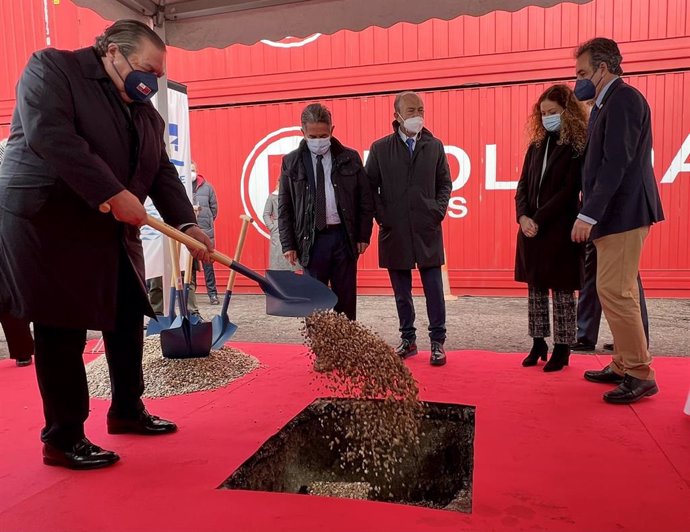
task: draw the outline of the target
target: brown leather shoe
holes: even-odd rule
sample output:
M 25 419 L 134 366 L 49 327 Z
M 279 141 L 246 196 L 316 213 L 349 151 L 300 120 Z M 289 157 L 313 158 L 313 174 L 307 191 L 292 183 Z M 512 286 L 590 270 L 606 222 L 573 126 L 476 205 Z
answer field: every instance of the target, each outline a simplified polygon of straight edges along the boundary
M 114 452 L 105 450 L 91 443 L 87 438 L 83 438 L 66 451 L 58 448 L 46 442 L 43 447 L 43 460 L 44 464 L 52 466 L 59 466 L 71 469 L 83 470 L 100 468 L 109 466 L 119 461 L 120 457 Z
M 145 410 L 136 418 L 132 419 L 125 419 L 108 416 L 107 421 L 108 434 L 129 434 L 152 435 L 158 435 L 172 433 L 178 430 L 175 423 L 162 419 L 157 416 L 153 416 Z

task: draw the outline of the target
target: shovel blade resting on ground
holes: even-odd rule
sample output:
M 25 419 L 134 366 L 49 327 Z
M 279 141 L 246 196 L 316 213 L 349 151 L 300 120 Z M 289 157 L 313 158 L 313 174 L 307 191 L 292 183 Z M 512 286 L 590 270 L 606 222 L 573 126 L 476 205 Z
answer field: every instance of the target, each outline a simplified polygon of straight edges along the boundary
M 230 274 L 228 280 L 220 314 L 216 316 L 212 319 L 213 336 L 213 349 L 220 349 L 235 333 L 238 327 L 229 320 L 228 309 L 236 277 L 236 273 L 233 269 Z M 253 221 L 249 216 L 242 214 L 240 218 L 242 222 L 234 257 L 234 261 L 240 261 L 248 228 Z
M 176 245 L 171 239 L 170 245 L 173 262 L 173 272 L 176 278 L 177 290 L 177 298 L 179 306 L 180 315 L 172 324 L 170 328 L 161 331 L 160 338 L 162 355 L 167 358 L 179 359 L 207 357 L 210 353 L 212 338 L 212 328 L 210 323 L 202 323 L 192 324 L 189 319 L 189 315 L 185 297 L 183 284 L 180 273 L 179 262 L 179 256 Z
M 174 309 L 176 297 L 176 290 L 173 286 L 170 290 L 169 302 L 170 300 L 168 315 L 164 316 L 158 316 L 154 319 L 149 320 L 147 327 L 146 336 L 155 335 L 160 334 L 162 330 L 169 329 L 177 317 Z

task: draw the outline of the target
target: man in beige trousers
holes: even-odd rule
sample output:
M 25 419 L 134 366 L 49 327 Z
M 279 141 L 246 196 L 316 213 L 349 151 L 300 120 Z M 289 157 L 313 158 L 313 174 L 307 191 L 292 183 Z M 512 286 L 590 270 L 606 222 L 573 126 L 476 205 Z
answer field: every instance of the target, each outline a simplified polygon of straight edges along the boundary
M 614 339 L 614 354 L 611 363 L 605 369 L 587 371 L 584 376 L 588 381 L 619 385 L 602 396 L 606 402 L 620 404 L 630 404 L 658 392 L 642 320 L 638 282 L 639 263 L 643 245 L 652 224 L 664 219 L 651 159 L 652 139 L 650 109 L 643 95 L 620 79 L 622 57 L 616 43 L 610 39 L 596 38 L 581 45 L 576 53 L 576 96 L 583 101 L 594 100 L 589 126 L 589 138 L 583 167 L 583 205 L 572 231 L 572 239 L 577 242 L 593 241 L 598 257 L 596 285 L 599 298 Z

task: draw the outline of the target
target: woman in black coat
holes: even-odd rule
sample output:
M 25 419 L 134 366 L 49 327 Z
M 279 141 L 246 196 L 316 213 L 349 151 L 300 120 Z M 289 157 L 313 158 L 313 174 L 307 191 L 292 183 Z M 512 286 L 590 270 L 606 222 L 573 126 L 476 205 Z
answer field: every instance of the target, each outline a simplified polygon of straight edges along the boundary
M 581 288 L 583 273 L 583 248 L 571 241 L 571 229 L 579 211 L 581 183 L 581 156 L 585 148 L 587 133 L 586 112 L 569 87 L 556 84 L 545 91 L 535 105 L 529 122 L 530 140 L 515 198 L 517 218 L 520 228 L 518 233 L 515 280 L 528 283 L 529 295 L 528 313 L 529 323 L 529 334 L 533 339 L 533 346 L 529 354 L 523 361 L 523 366 L 535 366 L 540 358 L 546 360 L 548 349 L 545 338 L 550 336 L 549 303 L 549 289 L 553 293 L 554 348 L 552 356 L 544 367 L 544 371 L 558 371 L 568 364 L 570 346 L 576 340 L 576 301 L 574 292 Z

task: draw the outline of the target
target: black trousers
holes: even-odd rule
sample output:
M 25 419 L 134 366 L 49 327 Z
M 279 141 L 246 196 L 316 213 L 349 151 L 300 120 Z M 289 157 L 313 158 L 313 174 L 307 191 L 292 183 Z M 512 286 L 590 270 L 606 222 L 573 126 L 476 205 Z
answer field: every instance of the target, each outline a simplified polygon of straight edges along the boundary
M 429 321 L 429 335 L 432 342 L 444 343 L 446 336 L 446 312 L 442 281 L 441 267 L 419 269 L 426 302 L 427 314 Z M 412 294 L 412 270 L 388 270 L 395 296 L 395 300 L 399 319 L 401 338 L 410 341 L 416 338 L 415 319 L 415 312 Z
M 579 291 L 577 311 L 577 341 L 591 345 L 597 345 L 602 313 L 602 309 L 597 292 L 596 282 L 597 270 L 597 255 L 596 248 L 592 242 L 587 242 L 585 258 L 585 278 L 583 288 Z M 645 334 L 649 346 L 649 328 L 647 306 L 639 273 L 637 279 L 640 295 L 640 307 Z
M 42 441 L 66 450 L 84 436 L 84 424 L 89 412 L 89 396 L 83 356 L 86 340 L 86 330 L 61 328 L 35 323 L 34 328 L 36 349 L 35 360 L 38 383 L 43 402 L 45 425 L 41 433 Z M 144 408 L 141 398 L 144 388 L 142 366 L 144 297 L 128 258 L 122 256 L 118 282 L 116 327 L 111 331 L 104 331 L 104 342 L 112 389 L 112 402 L 107 416 L 122 418 L 136 418 Z
M 12 316 L 8 313 L 0 313 L 0 323 L 3 329 L 8 346 L 10 358 L 17 360 L 25 360 L 30 359 L 34 352 L 34 344 L 30 328 L 30 322 Z
M 317 231 L 310 253 L 309 264 L 304 269 L 307 274 L 330 286 L 338 298 L 338 302 L 333 309 L 337 312 L 342 312 L 351 320 L 356 320 L 356 291 L 357 259 L 352 257 L 345 231 L 342 225 L 334 228 Z

